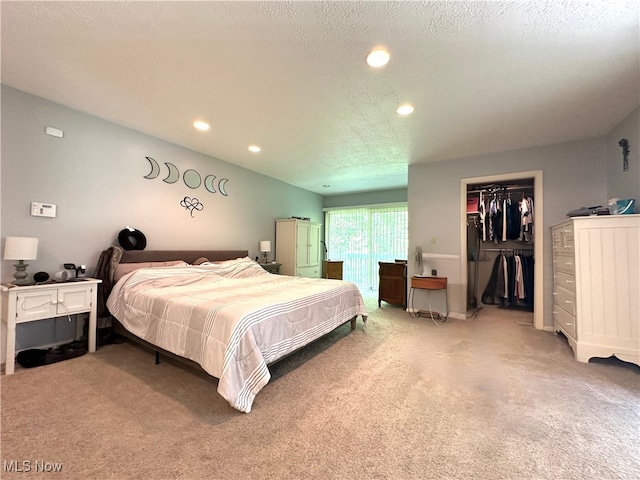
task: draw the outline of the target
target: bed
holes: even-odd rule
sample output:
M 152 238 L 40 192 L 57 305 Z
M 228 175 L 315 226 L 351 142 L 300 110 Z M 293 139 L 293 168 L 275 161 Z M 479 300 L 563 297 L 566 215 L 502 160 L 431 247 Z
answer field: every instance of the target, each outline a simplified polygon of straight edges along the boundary
M 268 366 L 348 322 L 355 328 L 357 315 L 366 323 L 367 314 L 360 291 L 354 283 L 339 280 L 313 279 L 272 274 L 246 256 L 247 251 L 119 251 L 113 247 L 102 255 L 97 269 L 106 285 L 103 295 L 107 312 L 116 320 L 114 328 L 124 327 L 131 338 L 194 362 L 218 380 L 218 393 L 240 412 L 250 412 L 256 395 L 270 380 Z

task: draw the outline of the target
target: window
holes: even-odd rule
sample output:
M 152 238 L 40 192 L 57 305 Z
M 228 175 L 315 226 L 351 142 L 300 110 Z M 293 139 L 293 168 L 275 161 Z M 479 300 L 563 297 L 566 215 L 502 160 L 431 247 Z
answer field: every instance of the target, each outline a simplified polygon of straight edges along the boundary
M 360 288 L 378 290 L 378 261 L 388 262 L 397 259 L 407 259 L 408 245 L 408 212 L 406 203 L 382 206 L 332 209 L 326 212 L 326 227 L 325 236 L 327 251 L 326 259 L 343 260 L 343 279 L 356 283 Z

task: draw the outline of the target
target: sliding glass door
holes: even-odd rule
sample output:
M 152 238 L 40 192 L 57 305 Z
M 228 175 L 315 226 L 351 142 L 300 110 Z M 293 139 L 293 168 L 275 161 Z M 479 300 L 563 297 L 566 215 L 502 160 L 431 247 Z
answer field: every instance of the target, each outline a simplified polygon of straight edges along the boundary
M 356 283 L 360 288 L 378 290 L 378 261 L 392 262 L 397 259 L 407 259 L 408 245 L 408 220 L 407 203 L 393 205 L 330 209 L 325 214 L 325 226 L 326 258 L 332 260 L 343 260 L 343 279 Z

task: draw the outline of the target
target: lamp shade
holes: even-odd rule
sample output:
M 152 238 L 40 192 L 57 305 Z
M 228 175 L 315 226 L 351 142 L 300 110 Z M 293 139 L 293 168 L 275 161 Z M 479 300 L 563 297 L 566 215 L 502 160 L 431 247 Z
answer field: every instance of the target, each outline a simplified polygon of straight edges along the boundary
M 33 260 L 37 259 L 38 243 L 38 238 L 26 237 L 7 237 L 5 242 L 4 255 L 4 260 Z
M 260 241 L 260 251 L 263 252 L 271 252 L 271 242 L 269 241 Z

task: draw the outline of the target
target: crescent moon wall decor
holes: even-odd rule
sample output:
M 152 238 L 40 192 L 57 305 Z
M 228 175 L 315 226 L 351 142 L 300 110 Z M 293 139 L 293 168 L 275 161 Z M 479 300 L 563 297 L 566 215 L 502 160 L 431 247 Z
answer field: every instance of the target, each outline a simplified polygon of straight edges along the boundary
M 189 188 L 196 189 L 200 186 L 201 182 L 201 177 L 199 173 L 194 170 L 190 169 L 184 172 L 183 177 L 184 182 Z
M 228 193 L 227 193 L 225 188 L 226 184 L 228 181 L 228 179 L 224 178 L 220 180 L 218 184 L 218 188 L 221 194 L 225 196 L 228 196 Z
M 212 193 L 216 193 L 216 189 L 213 185 L 213 181 L 215 180 L 216 176 L 214 175 L 209 175 L 205 177 L 204 184 L 204 185 L 207 190 Z
M 158 176 L 160 172 L 160 168 L 157 162 L 157 161 L 150 157 L 145 157 L 149 162 L 151 166 L 151 172 L 143 178 L 151 179 L 155 179 Z
M 165 164 L 167 167 L 169 171 L 168 175 L 163 181 L 171 184 L 177 182 L 180 177 L 180 175 L 179 171 L 176 166 L 171 163 L 165 162 Z
M 224 196 L 228 196 L 226 189 L 226 185 L 229 180 L 228 178 L 223 178 L 218 181 L 217 190 L 214 184 L 217 175 L 207 175 L 203 181 L 200 173 L 192 169 L 187 169 L 182 176 L 185 185 L 192 189 L 198 189 L 200 185 L 204 185 L 205 189 L 211 193 L 219 193 Z M 167 168 L 168 172 L 167 176 L 163 180 L 165 183 L 174 184 L 180 179 L 180 172 L 177 166 L 169 162 L 164 162 Z M 150 179 L 154 179 L 158 177 L 161 169 L 158 162 L 154 158 L 147 156 L 146 158 L 151 167 L 151 171 L 143 178 Z M 195 200 L 197 203 L 197 199 L 189 199 L 189 196 L 184 199 Z

